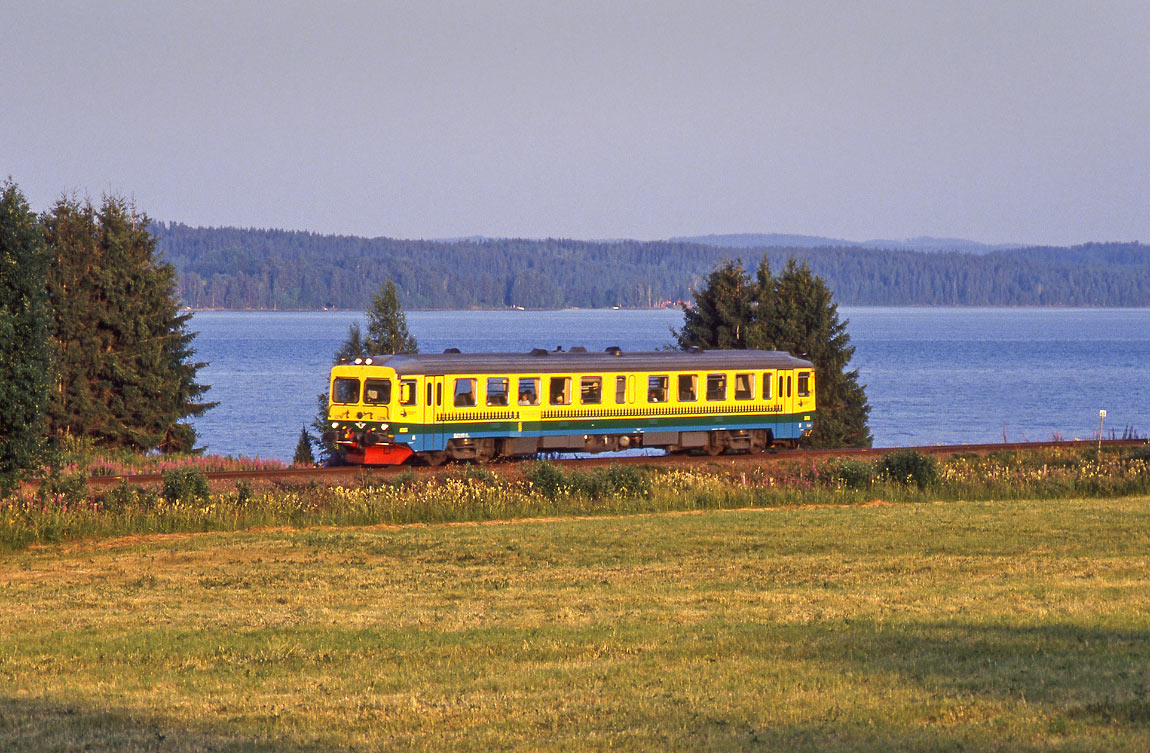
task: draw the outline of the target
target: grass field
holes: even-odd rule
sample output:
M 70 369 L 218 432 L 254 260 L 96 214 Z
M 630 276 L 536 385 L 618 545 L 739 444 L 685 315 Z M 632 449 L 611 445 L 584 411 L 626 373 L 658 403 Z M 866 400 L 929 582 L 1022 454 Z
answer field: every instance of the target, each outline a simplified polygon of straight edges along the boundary
M 144 537 L 60 544 L 0 554 L 0 751 L 608 750 L 1147 751 L 1150 742 L 1150 498 L 1104 500 L 965 502 L 778 509 L 424 526 L 257 531 Z

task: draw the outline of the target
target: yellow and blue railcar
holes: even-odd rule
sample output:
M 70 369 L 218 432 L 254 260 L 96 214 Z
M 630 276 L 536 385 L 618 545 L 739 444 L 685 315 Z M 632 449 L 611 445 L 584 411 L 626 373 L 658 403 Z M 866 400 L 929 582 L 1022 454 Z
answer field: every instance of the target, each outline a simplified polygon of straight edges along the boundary
M 521 457 L 556 451 L 601 452 L 637 447 L 658 447 L 673 452 L 696 450 L 716 454 L 729 450 L 752 451 L 793 444 L 812 430 L 815 413 L 814 364 L 782 352 L 754 350 L 626 353 L 614 347 L 600 354 L 577 348 L 570 351 L 535 350 L 527 354 L 444 354 L 381 356 L 335 366 L 331 371 L 328 436 L 343 449 L 349 462 L 372 465 L 402 463 L 414 457 L 434 465 L 449 459 L 486 461 L 498 457 Z

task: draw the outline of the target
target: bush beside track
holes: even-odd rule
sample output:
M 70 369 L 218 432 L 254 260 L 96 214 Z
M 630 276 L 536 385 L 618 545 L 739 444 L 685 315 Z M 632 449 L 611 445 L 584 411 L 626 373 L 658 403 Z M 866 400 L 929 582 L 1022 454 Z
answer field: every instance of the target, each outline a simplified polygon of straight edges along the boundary
M 363 472 L 337 483 L 279 481 L 264 487 L 240 479 L 230 489 L 210 488 L 203 473 L 191 468 L 167 470 L 158 486 L 124 482 L 97 490 L 82 475 L 57 476 L 0 504 L 0 548 L 15 549 L 70 540 L 156 533 L 242 530 L 262 526 L 348 526 L 501 520 L 554 516 L 588 516 L 738 508 L 914 502 L 932 500 L 974 500 L 1127 496 L 1150 493 L 1150 446 L 1086 447 L 954 453 L 939 459 L 915 450 L 847 457 L 771 456 L 768 463 L 705 461 L 693 466 L 659 465 L 644 457 L 583 470 L 542 461 L 506 466 L 457 466 L 433 476 L 421 476 L 411 468 L 382 479 Z

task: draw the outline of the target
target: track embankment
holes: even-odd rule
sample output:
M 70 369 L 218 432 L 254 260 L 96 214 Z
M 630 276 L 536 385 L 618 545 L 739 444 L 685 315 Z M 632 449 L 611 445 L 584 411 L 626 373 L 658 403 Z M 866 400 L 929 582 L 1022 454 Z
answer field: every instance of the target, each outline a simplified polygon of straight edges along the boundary
M 1059 448 L 1084 450 L 1099 447 L 1099 442 L 1095 440 L 922 446 L 857 449 L 808 449 L 771 451 L 760 453 L 724 454 L 716 456 L 697 455 L 622 456 L 610 454 L 588 457 L 554 459 L 555 463 L 567 469 L 589 469 L 617 464 L 663 467 L 702 467 L 720 470 L 744 470 L 782 463 L 821 460 L 834 458 L 875 459 L 894 452 L 912 451 L 943 457 L 958 454 L 986 455 L 991 453 Z M 223 488 L 242 482 L 258 485 L 331 484 L 358 484 L 378 480 L 387 480 L 406 473 L 422 478 L 459 472 L 463 464 L 450 463 L 440 467 L 410 465 L 372 467 L 292 468 L 288 469 L 208 472 L 203 474 L 214 487 Z M 88 477 L 89 486 L 103 488 L 124 483 L 147 486 L 163 484 L 163 474 L 128 475 Z M 513 479 L 520 475 L 524 463 L 507 461 L 482 466 L 503 477 Z M 1103 448 L 1146 446 L 1147 440 L 1111 439 L 1100 442 Z

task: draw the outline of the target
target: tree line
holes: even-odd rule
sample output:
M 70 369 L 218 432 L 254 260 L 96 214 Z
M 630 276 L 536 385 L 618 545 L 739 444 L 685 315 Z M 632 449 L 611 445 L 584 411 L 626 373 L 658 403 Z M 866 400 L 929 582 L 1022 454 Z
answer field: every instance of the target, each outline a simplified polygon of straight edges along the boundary
M 1134 243 L 1015 249 L 983 253 L 934 253 L 849 247 L 772 247 L 736 250 L 699 243 L 671 241 L 599 241 L 500 239 L 431 241 L 322 235 L 304 232 L 226 228 L 196 228 L 176 223 L 157 223 L 153 228 L 161 254 L 177 268 L 179 296 L 192 308 L 277 309 L 364 309 L 387 279 L 395 280 L 405 305 L 411 308 L 592 307 L 646 307 L 688 299 L 718 263 L 739 254 L 765 256 L 774 268 L 782 268 L 790 257 L 804 263 L 834 291 L 840 305 L 1077 306 L 1150 306 L 1150 246 Z
M 193 333 L 186 328 L 191 314 L 181 312 L 174 268 L 158 256 L 150 219 L 121 197 L 109 196 L 97 205 L 86 199 L 63 197 L 43 214 L 33 213 L 19 188 L 10 180 L 0 186 L 0 496 L 10 491 L 21 469 L 35 468 L 51 456 L 50 450 L 69 437 L 83 437 L 100 446 L 144 452 L 193 451 L 196 433 L 187 419 L 199 415 L 212 406 L 201 399 L 207 387 L 196 382 L 196 372 L 206 364 L 194 362 Z

